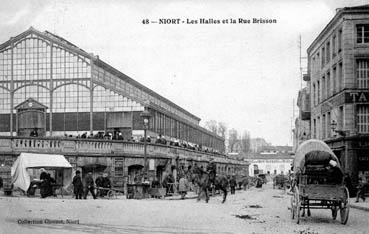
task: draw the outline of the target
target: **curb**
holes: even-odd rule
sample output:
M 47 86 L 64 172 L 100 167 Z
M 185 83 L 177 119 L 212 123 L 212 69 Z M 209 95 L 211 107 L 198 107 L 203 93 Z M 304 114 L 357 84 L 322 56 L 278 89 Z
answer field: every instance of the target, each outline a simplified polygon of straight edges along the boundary
M 350 207 L 356 209 L 365 211 L 369 212 L 369 207 L 363 207 L 358 205 L 352 204 L 350 204 Z

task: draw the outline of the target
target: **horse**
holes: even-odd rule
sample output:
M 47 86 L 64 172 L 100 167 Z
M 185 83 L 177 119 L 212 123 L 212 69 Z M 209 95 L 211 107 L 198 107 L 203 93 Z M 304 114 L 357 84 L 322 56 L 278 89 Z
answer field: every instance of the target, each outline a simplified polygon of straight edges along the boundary
M 211 189 L 211 184 L 209 175 L 207 172 L 203 172 L 200 174 L 195 174 L 194 179 L 193 181 L 198 185 L 199 189 L 199 191 L 197 201 L 199 201 L 202 194 L 203 192 L 205 195 L 205 200 L 207 204 L 209 200 L 209 196 L 208 191 L 210 187 Z M 214 188 L 216 190 L 221 190 L 223 193 L 223 199 L 222 203 L 226 202 L 228 183 L 228 179 L 224 176 L 217 176 L 215 177 Z

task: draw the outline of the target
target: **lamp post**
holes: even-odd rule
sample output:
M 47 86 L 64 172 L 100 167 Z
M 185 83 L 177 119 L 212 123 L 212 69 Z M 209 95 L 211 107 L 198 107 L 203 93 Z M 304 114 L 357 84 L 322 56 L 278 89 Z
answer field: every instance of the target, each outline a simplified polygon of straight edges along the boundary
M 334 132 L 335 132 L 339 134 L 344 137 L 346 136 L 346 132 L 348 131 L 340 130 L 336 130 L 337 124 L 338 123 L 334 120 L 332 120 L 331 123 L 331 128 L 333 131 Z
M 147 131 L 149 126 L 149 122 L 151 115 L 151 113 L 147 110 L 145 109 L 140 115 L 140 116 L 143 120 L 144 128 L 144 167 L 143 169 L 146 176 L 148 174 L 147 161 Z

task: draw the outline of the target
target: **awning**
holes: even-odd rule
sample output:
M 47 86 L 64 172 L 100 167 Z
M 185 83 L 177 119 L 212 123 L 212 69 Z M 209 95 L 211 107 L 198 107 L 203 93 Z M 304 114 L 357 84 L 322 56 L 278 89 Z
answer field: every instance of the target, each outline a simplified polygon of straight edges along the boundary
M 14 163 L 11 169 L 12 181 L 14 187 L 18 187 L 24 191 L 28 190 L 30 183 L 30 177 L 27 171 L 28 168 L 54 168 L 52 169 L 58 168 L 63 169 L 63 179 L 64 187 L 69 186 L 72 180 L 72 168 L 71 164 L 67 161 L 63 155 L 49 154 L 20 153 L 20 155 Z

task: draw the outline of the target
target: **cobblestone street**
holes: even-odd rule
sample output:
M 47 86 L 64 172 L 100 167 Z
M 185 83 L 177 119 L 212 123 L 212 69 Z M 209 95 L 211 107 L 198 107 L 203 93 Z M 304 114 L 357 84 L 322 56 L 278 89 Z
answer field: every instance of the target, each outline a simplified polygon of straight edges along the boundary
M 176 200 L 158 200 L 154 199 L 142 200 L 127 200 L 123 197 L 113 200 L 100 199 L 95 201 L 91 199 L 78 201 L 70 198 L 60 199 L 49 198 L 47 199 L 18 197 L 1 197 L 0 201 L 2 233 L 277 233 L 364 233 L 368 233 L 367 227 L 368 215 L 366 211 L 351 209 L 348 224 L 343 226 L 338 220 L 332 220 L 330 210 L 312 210 L 311 217 L 302 218 L 301 224 L 297 225 L 290 217 L 290 212 L 287 207 L 289 203 L 290 196 L 281 190 L 272 189 L 270 184 L 260 189 L 252 188 L 247 191 L 236 191 L 236 195 L 229 195 L 226 204 L 221 204 L 221 196 L 212 197 L 207 205 L 203 200 L 197 203 L 196 199 Z M 26 221 L 42 221 L 42 224 L 17 224 Z M 65 224 L 55 224 L 58 220 L 62 220 Z M 79 221 L 79 224 L 66 223 Z

